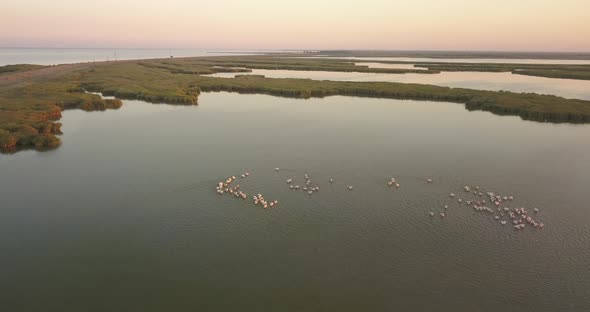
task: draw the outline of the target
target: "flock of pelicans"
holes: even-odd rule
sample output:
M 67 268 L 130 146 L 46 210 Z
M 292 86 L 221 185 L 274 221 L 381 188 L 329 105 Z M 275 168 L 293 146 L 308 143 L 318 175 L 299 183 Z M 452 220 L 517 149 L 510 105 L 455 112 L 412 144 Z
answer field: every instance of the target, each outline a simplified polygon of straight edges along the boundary
M 513 208 L 505 207 L 505 203 L 514 200 L 514 196 L 502 196 L 493 192 L 484 193 L 480 191 L 480 187 L 476 186 L 473 190 L 468 186 L 464 186 L 464 191 L 468 194 L 479 197 L 477 200 L 466 200 L 465 204 L 472 207 L 476 211 L 490 214 L 496 220 L 502 225 L 507 225 L 509 220 L 515 229 L 520 230 L 525 228 L 526 224 L 539 229 L 544 227 L 544 223 L 536 220 L 530 215 L 527 209 L 523 207 Z M 539 209 L 534 207 L 533 211 L 535 214 L 539 214 Z M 460 204 L 464 203 L 462 199 L 458 197 L 457 201 Z M 452 198 L 457 197 L 453 192 L 448 195 Z M 440 216 L 444 218 L 446 216 L 446 212 L 441 212 Z M 432 217 L 436 216 L 432 211 L 428 213 Z M 484 198 L 488 197 L 490 207 L 488 207 L 488 201 Z M 445 209 L 448 209 L 448 205 L 444 205 Z M 430 183 L 433 180 L 429 179 Z
M 507 225 L 509 221 L 513 227 L 518 230 L 522 230 L 528 225 L 539 229 L 544 227 L 544 223 L 534 219 L 525 207 L 514 208 L 505 207 L 505 203 L 515 200 L 513 196 L 502 196 L 493 192 L 486 192 L 485 194 L 481 191 L 479 186 L 475 186 L 473 189 L 469 186 L 464 186 L 465 194 L 477 198 L 463 201 L 463 198 L 456 198 L 458 203 L 473 207 L 475 211 L 489 214 L 502 225 Z M 216 191 L 219 195 L 228 194 L 241 199 L 245 200 L 249 197 L 246 193 L 240 190 L 240 185 L 234 182 L 239 178 L 232 176 L 223 181 L 217 182 Z M 301 185 L 295 184 L 292 178 L 285 180 L 291 190 L 302 190 L 310 195 L 320 191 L 320 187 L 313 184 L 308 174 L 304 174 L 305 184 Z M 278 200 L 267 201 L 261 193 L 252 196 L 254 205 L 261 206 L 265 209 L 277 207 L 279 203 Z M 400 188 L 400 182 L 394 178 L 390 178 L 386 184 L 392 188 Z M 444 205 L 445 211 L 438 213 L 442 219 L 447 216 L 448 205 Z M 250 176 L 250 172 L 246 172 L 240 176 L 243 179 Z M 453 199 L 459 196 L 451 192 L 448 196 Z M 433 218 L 436 214 L 431 210 L 428 214 Z M 353 192 L 353 185 L 348 185 L 347 189 Z M 426 183 L 433 183 L 432 178 L 427 178 Z M 539 209 L 534 207 L 533 212 L 539 214 Z M 334 183 L 334 179 L 329 179 L 329 183 Z M 274 171 L 280 171 L 280 168 L 275 168 Z

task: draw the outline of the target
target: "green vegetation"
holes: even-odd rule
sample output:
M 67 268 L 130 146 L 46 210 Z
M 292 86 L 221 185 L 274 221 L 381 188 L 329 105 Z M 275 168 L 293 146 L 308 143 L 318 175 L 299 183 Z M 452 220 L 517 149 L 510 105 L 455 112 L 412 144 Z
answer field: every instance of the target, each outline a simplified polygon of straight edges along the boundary
M 552 70 L 536 69 L 528 69 L 520 70 L 521 69 L 511 72 L 514 74 L 534 76 L 553 78 L 573 79 L 582 80 L 590 80 L 590 70 L 579 71 L 573 70 L 566 70 L 556 69 Z
M 140 62 L 139 64 L 146 67 L 153 68 L 163 69 L 168 71 L 174 74 L 189 74 L 208 75 L 218 73 L 231 73 L 252 72 L 251 69 L 244 68 L 228 67 L 230 65 L 222 66 L 213 66 L 209 63 L 202 63 L 190 64 L 193 66 L 187 66 L 182 62 L 166 62 L 154 63 L 149 61 L 147 62 Z
M 0 66 L 0 74 L 5 73 L 18 72 L 41 68 L 46 67 L 41 65 L 23 64 L 16 64 L 14 65 L 10 65 Z
M 366 50 L 329 50 L 325 51 L 307 52 L 304 55 L 309 56 L 319 55 L 337 57 L 400 57 L 425 58 L 478 59 L 543 59 L 580 60 L 590 60 L 590 53 L 586 52 L 507 52 L 485 51 L 400 51 Z
M 528 120 L 556 122 L 590 123 L 590 102 L 544 95 L 507 92 L 484 91 L 416 84 L 377 82 L 353 82 L 319 81 L 307 79 L 272 79 L 259 75 L 238 75 L 234 78 L 218 78 L 203 75 L 227 71 L 248 72 L 252 68 L 271 66 L 306 67 L 322 70 L 327 68 L 352 69 L 359 67 L 348 61 L 319 59 L 279 58 L 272 56 L 233 56 L 229 57 L 183 58 L 176 59 L 109 62 L 94 64 L 62 65 L 28 72 L 26 79 L 16 73 L 5 75 L 6 80 L 0 80 L 0 148 L 10 151 L 19 148 L 33 147 L 39 149 L 55 147 L 59 145 L 60 124 L 56 122 L 64 109 L 102 110 L 121 107 L 121 100 L 103 100 L 98 96 L 84 91 L 101 92 L 105 95 L 112 95 L 120 99 L 137 99 L 153 102 L 186 105 L 196 105 L 200 91 L 223 91 L 245 93 L 262 93 L 278 96 L 304 98 L 338 95 L 441 101 L 465 103 L 467 109 L 489 111 L 497 114 L 516 115 Z
M 235 75 L 234 78 L 265 78 L 265 76 L 263 75 L 258 75 L 250 74 L 252 75 L 245 74 L 241 74 L 239 75 Z
M 501 92 L 442 87 L 429 85 L 381 82 L 350 82 L 318 81 L 307 79 L 273 79 L 249 76 L 242 76 L 234 79 L 200 78 L 198 84 L 202 91 L 224 91 L 246 93 L 261 93 L 279 96 L 304 98 L 337 95 L 423 100 L 456 102 L 466 104 L 466 108 L 470 110 L 483 110 L 503 115 L 517 115 L 524 119 L 540 121 L 582 123 L 590 122 L 590 102 L 581 100 L 567 99 L 553 96 L 525 93 Z
M 415 67 L 424 67 L 431 70 L 446 71 L 468 71 L 491 72 L 510 72 L 514 74 L 526 75 L 553 78 L 562 78 L 573 79 L 590 80 L 590 65 L 564 65 L 542 64 L 510 64 L 502 63 L 498 64 L 490 63 L 439 63 L 427 62 L 425 63 L 416 63 Z
M 412 64 L 418 68 L 426 68 L 432 72 L 510 72 L 514 74 L 554 78 L 576 79 L 583 80 L 590 80 L 590 65 L 547 64 L 486 63 L 469 63 L 447 62 L 421 62 L 399 61 L 385 61 L 363 60 L 355 60 L 356 64 L 361 64 L 365 62 L 376 62 L 384 64 Z
M 59 139 L 54 135 L 61 134 L 61 124 L 56 122 L 61 116 L 61 111 L 65 109 L 77 108 L 89 111 L 113 108 L 119 108 L 122 104 L 120 100 L 103 100 L 97 95 L 85 93 L 74 82 L 56 81 L 37 83 L 11 88 L 0 85 L 0 149 L 10 152 L 23 147 L 34 147 L 38 150 L 57 147 L 60 143 Z
M 386 61 L 382 61 L 355 59 L 354 63 L 377 62 L 385 64 L 414 64 L 416 68 L 426 68 L 428 72 L 419 73 L 437 73 L 445 71 L 452 72 L 509 72 L 516 74 L 552 78 L 562 78 L 567 79 L 590 80 L 590 65 L 546 64 L 488 63 L 444 62 Z M 547 59 L 590 60 L 590 53 L 516 52 L 468 52 L 436 51 L 322 51 L 315 53 L 306 53 L 297 55 L 301 60 L 306 57 L 322 55 L 324 62 L 345 61 L 345 59 L 332 59 L 328 57 L 393 57 L 436 58 L 456 58 L 471 59 L 475 58 L 522 59 Z M 414 72 L 410 68 L 407 72 Z
M 307 58 L 291 57 L 278 55 L 274 56 L 252 56 L 247 58 L 241 57 L 231 57 L 203 58 L 198 62 L 191 64 L 217 66 L 233 67 L 253 69 L 280 70 L 317 71 L 348 72 L 375 73 L 381 73 L 402 74 L 407 73 L 436 74 L 440 72 L 436 70 L 420 69 L 372 68 L 364 65 L 355 64 L 355 61 L 339 59 Z

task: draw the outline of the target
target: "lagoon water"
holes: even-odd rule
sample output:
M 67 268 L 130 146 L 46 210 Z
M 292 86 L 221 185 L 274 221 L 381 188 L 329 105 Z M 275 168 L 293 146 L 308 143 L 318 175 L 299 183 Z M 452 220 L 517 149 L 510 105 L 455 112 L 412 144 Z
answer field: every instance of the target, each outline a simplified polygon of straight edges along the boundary
M 447 62 L 458 63 L 498 63 L 521 64 L 568 64 L 572 65 L 583 64 L 590 64 L 590 60 L 579 60 L 557 59 L 521 59 L 499 58 L 442 58 L 410 57 L 341 57 L 321 56 L 321 58 L 331 58 L 370 61 L 387 61 L 410 62 L 420 63 L 423 62 L 430 62 L 443 63 Z
M 468 112 L 462 104 L 345 97 L 306 100 L 225 93 L 205 93 L 199 98 L 200 106 L 177 106 L 128 101 L 117 111 L 96 112 L 66 111 L 62 119 L 64 133 L 62 147 L 48 152 L 23 151 L 12 155 L 0 155 L 0 251 L 0 291 L 6 311 L 236 311 L 390 311 L 394 310 L 511 311 L 588 311 L 590 307 L 590 212 L 586 199 L 590 176 L 590 126 L 533 122 L 484 112 Z M 538 207 L 546 228 L 518 231 L 449 198 L 450 191 L 467 200 L 463 184 L 517 197 L 510 206 Z M 279 207 L 265 210 L 245 201 L 215 194 L 215 186 L 218 180 L 247 171 L 252 175 L 238 181 L 245 192 L 280 200 Z M 313 195 L 290 190 L 284 180 L 292 176 L 301 185 L 306 172 L 322 191 Z M 402 182 L 399 190 L 393 191 L 384 184 L 392 176 Z M 447 218 L 429 217 L 428 211 L 441 212 L 449 205 Z M 434 183 L 426 184 L 425 177 L 433 177 Z
M 363 73 L 349 72 L 302 71 L 282 70 L 264 70 L 254 69 L 251 74 L 263 75 L 269 78 L 296 78 L 320 80 L 349 81 L 372 81 L 428 84 L 442 86 L 496 91 L 531 92 L 542 94 L 549 94 L 563 97 L 590 100 L 590 81 L 586 80 L 560 79 L 519 75 L 508 73 L 471 72 L 442 72 L 438 74 L 418 74 L 414 73 L 402 74 Z M 408 64 L 389 64 L 369 63 L 370 67 L 399 68 L 405 68 Z M 236 73 L 219 73 L 210 76 L 229 78 L 235 77 Z

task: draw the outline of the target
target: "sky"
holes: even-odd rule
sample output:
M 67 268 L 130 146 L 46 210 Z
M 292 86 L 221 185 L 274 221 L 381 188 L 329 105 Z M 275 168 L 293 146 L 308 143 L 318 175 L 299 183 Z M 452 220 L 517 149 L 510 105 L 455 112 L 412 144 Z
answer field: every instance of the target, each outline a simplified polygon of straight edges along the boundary
M 590 51 L 590 0 L 419 0 L 407 1 L 385 0 L 302 0 L 292 1 L 270 0 L 90 0 L 2 0 L 0 15 L 0 47 L 150 48 L 243 49 L 347 49 L 414 50 L 525 51 Z

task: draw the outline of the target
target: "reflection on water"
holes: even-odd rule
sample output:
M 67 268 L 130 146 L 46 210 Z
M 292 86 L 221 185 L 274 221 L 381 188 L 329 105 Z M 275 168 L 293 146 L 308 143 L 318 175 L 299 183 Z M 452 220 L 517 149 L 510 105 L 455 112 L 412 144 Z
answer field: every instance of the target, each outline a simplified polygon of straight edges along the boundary
M 465 88 L 497 91 L 530 92 L 555 95 L 567 98 L 590 100 L 590 81 L 584 80 L 559 79 L 518 75 L 507 73 L 469 72 L 442 72 L 438 74 L 418 74 L 414 73 L 402 74 L 390 74 L 342 72 L 302 71 L 280 70 L 255 70 L 251 74 L 263 75 L 269 78 L 307 78 L 317 80 L 352 81 L 376 81 L 429 84 L 434 85 Z M 236 73 L 219 73 L 211 76 L 229 78 L 234 77 Z
M 117 111 L 96 112 L 66 111 L 63 117 L 63 146 L 47 153 L 29 151 L 0 156 L 2 206 L 0 210 L 1 288 L 4 305 L 12 311 L 59 310 L 66 302 L 69 309 L 81 311 L 91 305 L 111 311 L 182 310 L 337 310 L 341 311 L 442 310 L 581 311 L 589 308 L 590 214 L 585 200 L 590 179 L 590 145 L 584 143 L 590 135 L 589 125 L 545 124 L 481 112 L 468 112 L 461 104 L 344 97 L 306 100 L 223 93 L 204 93 L 196 106 L 177 106 L 128 101 Z M 515 196 L 514 205 L 541 208 L 537 217 L 545 223 L 545 229 L 517 231 L 448 198 L 449 192 L 461 193 L 464 184 Z M 247 194 L 258 192 L 281 202 L 278 208 L 265 210 L 243 201 L 215 194 L 214 186 L 218 180 L 247 171 L 253 173 L 240 183 Z M 284 180 L 291 177 L 301 182 L 306 172 L 322 189 L 312 196 L 290 190 Z M 401 188 L 393 192 L 384 183 L 392 176 L 400 180 Z M 449 206 L 447 218 L 429 217 L 428 211 L 443 212 L 445 203 Z M 432 177 L 435 183 L 425 184 L 424 177 Z
M 548 59 L 502 59 L 482 58 L 472 59 L 460 58 L 456 59 L 452 58 L 422 58 L 400 57 L 333 57 L 325 56 L 325 58 L 345 59 L 371 61 L 396 61 L 420 63 L 425 62 L 446 62 L 469 63 L 501 63 L 524 64 L 590 64 L 590 60 L 570 60 Z
M 209 51 L 198 49 L 104 49 L 79 48 L 0 48 L 0 66 L 12 64 L 30 64 L 49 65 L 64 64 L 84 62 L 94 62 L 114 60 L 147 59 L 154 58 L 185 57 L 208 56 L 237 55 L 244 55 L 262 53 L 265 51 L 225 51 L 221 50 Z
M 361 63 L 355 63 L 355 65 L 360 66 L 367 66 L 370 68 L 382 68 L 401 69 L 427 69 L 423 67 L 415 67 L 414 64 L 393 64 L 375 63 L 363 62 Z

